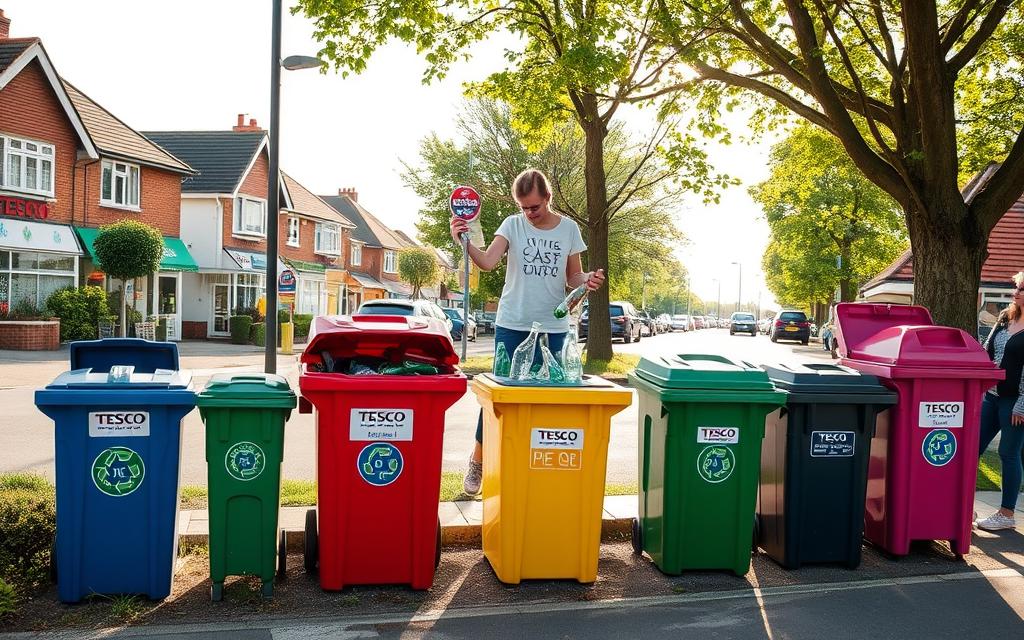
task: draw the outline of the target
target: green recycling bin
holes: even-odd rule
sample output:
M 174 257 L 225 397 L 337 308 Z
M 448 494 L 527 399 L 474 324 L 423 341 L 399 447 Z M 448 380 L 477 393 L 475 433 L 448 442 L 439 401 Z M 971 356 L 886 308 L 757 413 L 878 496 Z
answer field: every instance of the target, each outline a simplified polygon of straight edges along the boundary
M 637 555 L 646 551 L 659 569 L 668 574 L 679 574 L 686 570 L 713 569 L 731 570 L 737 575 L 746 575 L 750 565 L 762 443 L 767 415 L 786 403 L 787 392 L 777 390 L 764 371 L 750 364 L 715 355 L 687 354 L 642 360 L 629 378 L 639 397 L 639 518 L 633 525 L 633 546 Z
M 224 579 L 229 575 L 256 575 L 262 580 L 262 597 L 272 598 L 275 570 L 284 569 L 286 545 L 283 532 L 278 533 L 278 521 L 285 424 L 298 401 L 285 378 L 275 374 L 215 374 L 197 397 L 197 405 L 206 427 L 206 457 L 208 468 L 209 548 L 212 600 L 218 601 L 222 599 Z

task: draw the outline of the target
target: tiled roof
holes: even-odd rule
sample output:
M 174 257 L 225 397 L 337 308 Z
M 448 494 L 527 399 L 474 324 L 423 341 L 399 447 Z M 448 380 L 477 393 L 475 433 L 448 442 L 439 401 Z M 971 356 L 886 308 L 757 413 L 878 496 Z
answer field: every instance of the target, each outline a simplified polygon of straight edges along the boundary
M 68 82 L 62 79 L 63 84 L 89 135 L 98 149 L 104 154 L 113 155 L 168 169 L 176 172 L 191 173 L 192 167 L 170 154 L 124 123 Z
M 383 248 L 399 250 L 404 248 L 404 243 L 384 225 L 364 208 L 347 196 L 320 196 L 321 199 L 327 203 L 355 225 L 352 234 L 353 239 L 364 243 L 371 248 Z
M 142 132 L 145 136 L 187 163 L 198 173 L 185 179 L 182 184 L 182 193 L 233 193 L 241 181 L 250 162 L 266 136 L 266 132 L 202 131 L 164 131 L 160 132 Z
M 1024 268 L 1024 195 L 1010 207 L 995 226 L 989 236 L 988 243 L 988 256 L 983 264 L 981 274 L 981 283 L 987 285 L 1003 285 L 1010 287 L 1012 276 Z M 908 249 L 884 270 L 861 288 L 862 292 L 886 282 L 913 282 L 914 276 L 912 250 Z M 991 177 L 998 165 L 992 164 L 978 174 L 964 187 L 963 192 L 966 201 L 970 202 L 984 183 Z
M 4 71 L 23 53 L 33 44 L 40 42 L 39 38 L 9 38 L 0 40 L 0 74 Z
M 354 224 L 325 202 L 311 192 L 290 176 L 282 171 L 282 176 L 292 203 L 292 210 L 298 213 L 324 220 L 338 223 L 349 228 L 355 228 Z
M 414 240 L 401 230 L 393 229 L 392 232 L 400 241 L 402 241 L 405 247 L 419 247 L 420 245 Z

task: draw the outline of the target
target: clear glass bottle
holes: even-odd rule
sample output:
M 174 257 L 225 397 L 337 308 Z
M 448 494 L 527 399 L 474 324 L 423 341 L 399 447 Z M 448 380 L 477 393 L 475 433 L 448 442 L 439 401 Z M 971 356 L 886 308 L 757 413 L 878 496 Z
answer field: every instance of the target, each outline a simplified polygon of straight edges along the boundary
M 539 337 L 541 327 L 540 323 L 534 322 L 531 327 L 531 331 L 527 338 L 514 350 L 511 360 L 509 377 L 518 380 L 526 380 L 530 379 L 536 347 Z
M 578 344 L 578 337 L 577 328 L 574 323 L 571 323 L 563 345 L 560 356 L 565 382 L 578 383 L 582 380 L 583 369 L 582 356 Z

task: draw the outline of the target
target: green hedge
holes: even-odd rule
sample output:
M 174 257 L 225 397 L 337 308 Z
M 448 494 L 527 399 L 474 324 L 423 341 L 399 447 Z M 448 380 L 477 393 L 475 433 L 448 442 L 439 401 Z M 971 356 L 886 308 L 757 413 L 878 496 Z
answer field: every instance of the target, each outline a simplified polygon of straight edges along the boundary
M 252 324 L 250 331 L 250 339 L 252 343 L 258 346 L 265 346 L 266 342 L 266 325 L 262 322 Z
M 294 328 L 294 336 L 296 340 L 308 337 L 310 327 L 313 317 L 311 314 L 296 314 L 294 317 L 295 330 Z
M 17 612 L 17 606 L 18 598 L 15 589 L 0 579 L 0 620 L 7 618 Z
M 248 315 L 240 315 L 236 316 L 231 316 L 229 321 L 230 325 L 231 341 L 234 344 L 244 345 L 249 343 L 251 327 L 253 323 L 252 317 Z
M 42 477 L 25 474 L 0 474 L 0 580 L 13 587 L 20 597 L 29 597 L 49 583 L 49 569 L 51 548 L 55 533 L 55 499 L 53 487 Z
M 50 295 L 46 302 L 48 312 L 60 319 L 60 337 L 61 341 L 88 340 L 97 339 L 99 320 L 110 317 L 107 295 L 103 288 L 95 286 L 87 286 L 79 289 L 71 288 L 59 290 Z

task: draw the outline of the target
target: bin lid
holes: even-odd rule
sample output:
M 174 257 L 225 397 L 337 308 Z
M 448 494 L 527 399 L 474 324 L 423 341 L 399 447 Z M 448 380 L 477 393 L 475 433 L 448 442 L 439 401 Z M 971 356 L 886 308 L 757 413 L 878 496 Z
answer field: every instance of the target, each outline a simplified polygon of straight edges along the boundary
M 226 404 L 270 408 L 295 408 L 298 399 L 284 376 L 262 373 L 222 373 L 213 375 L 203 389 L 197 396 L 197 407 Z
M 928 309 L 919 306 L 861 303 L 840 303 L 836 309 L 836 337 L 840 354 L 848 359 L 890 365 L 968 369 L 991 369 L 995 366 L 980 343 L 968 333 L 960 329 L 934 325 Z
M 70 370 L 90 369 L 94 372 L 107 372 L 114 365 L 134 365 L 136 373 L 152 373 L 158 370 L 176 370 L 180 369 L 177 345 L 172 342 L 159 342 L 133 338 L 108 338 L 99 340 L 71 342 L 70 347 Z
M 359 356 L 381 358 L 396 362 L 408 359 L 435 365 L 456 366 L 459 360 L 447 328 L 440 320 L 415 316 L 381 316 L 358 315 L 354 316 L 317 316 L 311 326 L 308 342 L 300 360 L 306 364 L 321 363 L 321 352 L 328 351 L 335 359 Z
M 849 395 L 850 394 L 868 394 L 889 393 L 889 390 L 880 383 L 877 377 L 861 373 L 851 368 L 839 365 L 822 363 L 792 364 L 780 363 L 763 367 L 771 380 L 777 388 L 793 392 Z
M 642 357 L 636 369 L 637 376 L 663 388 L 674 389 L 703 389 L 756 391 L 775 390 L 765 371 L 746 362 L 733 360 L 719 355 L 705 354 L 681 354 L 651 358 Z
M 129 391 L 163 389 L 171 390 L 186 389 L 191 381 L 191 373 L 159 369 L 153 372 L 136 372 L 135 366 L 112 366 L 109 371 L 95 371 L 88 368 L 69 371 L 61 374 L 45 388 L 53 390 L 68 389 L 124 390 Z

